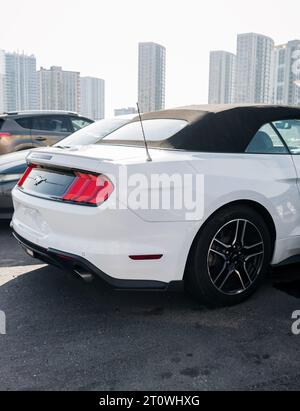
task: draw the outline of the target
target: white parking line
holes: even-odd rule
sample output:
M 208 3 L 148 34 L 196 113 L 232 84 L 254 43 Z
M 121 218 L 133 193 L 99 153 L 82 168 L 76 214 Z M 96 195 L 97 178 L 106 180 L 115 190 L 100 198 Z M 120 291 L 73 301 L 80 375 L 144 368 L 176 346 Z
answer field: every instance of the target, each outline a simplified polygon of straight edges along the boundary
M 12 280 L 30 272 L 33 271 L 37 270 L 45 266 L 46 265 L 32 265 L 30 266 L 25 266 L 5 267 L 0 267 L 0 286 L 1 286 L 7 283 Z

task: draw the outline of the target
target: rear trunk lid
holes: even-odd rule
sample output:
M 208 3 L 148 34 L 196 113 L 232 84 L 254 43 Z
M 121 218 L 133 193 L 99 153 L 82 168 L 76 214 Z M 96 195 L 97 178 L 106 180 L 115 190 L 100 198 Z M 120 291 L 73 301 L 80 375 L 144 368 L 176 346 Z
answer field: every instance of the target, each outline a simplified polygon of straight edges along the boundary
M 169 163 L 168 167 L 163 169 L 172 173 L 178 171 L 178 159 L 185 163 L 183 167 L 191 172 L 189 164 L 190 158 L 189 154 L 179 151 L 160 150 L 156 149 L 150 150 L 152 162 L 147 161 L 146 151 L 144 147 L 109 145 L 104 144 L 67 148 L 54 147 L 34 150 L 27 156 L 27 162 L 33 166 L 24 183 L 19 184 L 19 188 L 25 193 L 58 201 L 69 201 L 70 197 L 74 201 L 83 203 L 83 199 L 87 199 L 86 203 L 93 202 L 89 205 L 96 205 L 94 196 L 98 186 L 101 200 L 97 202 L 98 205 L 107 200 L 117 184 L 118 194 L 125 193 L 128 188 L 127 184 L 131 175 L 143 173 L 148 177 L 153 174 L 161 173 L 162 164 Z M 76 198 L 74 192 L 78 194 Z M 120 188 L 124 186 L 124 190 Z
M 69 148 L 52 148 L 33 150 L 27 157 L 27 161 L 30 166 L 24 177 L 19 183 L 19 189 L 27 194 L 46 199 L 57 201 L 68 201 L 71 199 L 76 202 L 79 197 L 81 204 L 90 205 L 96 205 L 94 196 L 96 191 L 101 191 L 100 201 L 106 201 L 104 196 L 110 195 L 114 185 L 111 181 L 118 173 L 119 167 L 123 164 L 128 164 L 132 162 L 146 162 L 145 157 L 145 150 L 141 148 L 130 147 L 100 146 L 95 145 Z M 75 189 L 77 195 L 72 195 Z M 99 190 L 99 185 L 104 188 Z M 82 201 L 87 198 L 90 201 Z

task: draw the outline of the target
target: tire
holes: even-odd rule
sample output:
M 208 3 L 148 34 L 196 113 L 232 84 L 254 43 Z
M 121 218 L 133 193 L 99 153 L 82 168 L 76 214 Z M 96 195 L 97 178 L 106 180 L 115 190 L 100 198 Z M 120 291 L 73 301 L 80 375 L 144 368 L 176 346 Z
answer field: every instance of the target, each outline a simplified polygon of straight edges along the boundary
M 188 261 L 184 280 L 186 289 L 190 293 L 201 302 L 210 307 L 232 306 L 241 303 L 250 297 L 258 288 L 268 268 L 272 253 L 272 242 L 269 230 L 262 216 L 251 207 L 235 205 L 222 209 L 206 222 L 196 238 L 192 247 Z

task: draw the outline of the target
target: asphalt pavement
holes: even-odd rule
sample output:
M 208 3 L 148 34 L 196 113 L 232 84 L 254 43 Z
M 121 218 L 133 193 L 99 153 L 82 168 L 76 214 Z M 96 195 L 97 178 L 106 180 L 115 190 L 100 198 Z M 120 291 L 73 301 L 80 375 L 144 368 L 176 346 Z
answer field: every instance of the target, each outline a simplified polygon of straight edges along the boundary
M 0 335 L 0 390 L 219 390 L 288 390 L 300 388 L 300 337 L 292 333 L 292 313 L 300 308 L 300 265 L 278 269 L 270 274 L 257 294 L 242 305 L 224 309 L 208 310 L 183 293 L 113 291 L 99 279 L 88 285 L 70 274 L 44 264 L 27 256 L 12 237 L 8 224 L 0 224 L 0 310 L 6 314 L 6 335 Z

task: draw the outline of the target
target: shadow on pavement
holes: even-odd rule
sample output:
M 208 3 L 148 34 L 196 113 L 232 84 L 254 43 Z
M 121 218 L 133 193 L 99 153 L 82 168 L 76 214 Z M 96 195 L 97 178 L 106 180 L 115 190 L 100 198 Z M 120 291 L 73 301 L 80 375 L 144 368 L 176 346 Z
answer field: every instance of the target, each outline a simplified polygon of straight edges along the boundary
M 272 270 L 271 277 L 273 284 L 275 288 L 288 294 L 296 298 L 300 299 L 300 264 L 291 265 L 274 269 Z

